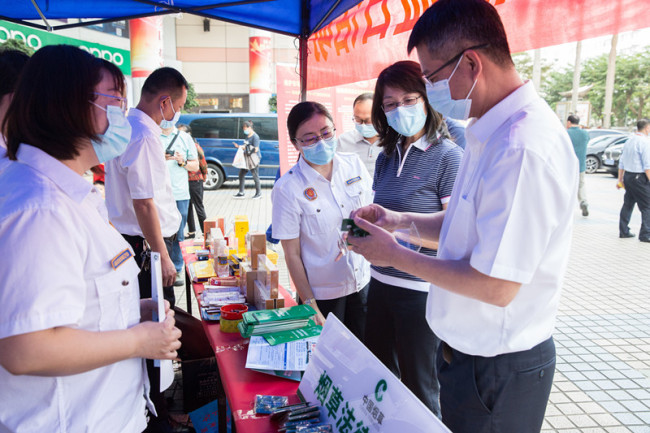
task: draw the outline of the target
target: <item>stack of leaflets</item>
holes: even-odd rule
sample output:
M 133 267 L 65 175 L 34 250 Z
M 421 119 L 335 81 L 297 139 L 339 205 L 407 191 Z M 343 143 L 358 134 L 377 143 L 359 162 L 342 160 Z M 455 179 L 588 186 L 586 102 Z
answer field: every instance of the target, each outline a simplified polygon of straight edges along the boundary
M 232 304 L 241 304 L 245 303 L 245 298 L 239 291 L 239 287 L 215 286 L 206 285 L 204 290 L 199 296 L 201 307 L 201 315 L 204 320 L 208 320 L 215 321 L 220 319 L 221 306 Z
M 294 341 L 272 346 L 261 336 L 253 336 L 250 340 L 247 356 L 246 367 L 259 372 L 297 381 L 300 381 L 309 361 L 312 352 L 317 342 L 318 337 L 312 337 L 298 341 Z
M 248 338 L 253 335 L 261 335 L 293 330 L 310 326 L 314 326 L 313 321 L 309 319 L 316 314 L 315 310 L 311 307 L 307 305 L 300 305 L 296 306 L 269 310 L 250 311 L 243 314 L 243 320 L 238 324 L 238 328 L 243 338 Z
M 201 282 L 206 282 L 212 277 L 216 276 L 214 269 L 214 263 L 213 259 L 208 259 L 210 260 L 205 260 L 193 262 L 188 265 L 188 269 L 192 282 L 196 283 Z

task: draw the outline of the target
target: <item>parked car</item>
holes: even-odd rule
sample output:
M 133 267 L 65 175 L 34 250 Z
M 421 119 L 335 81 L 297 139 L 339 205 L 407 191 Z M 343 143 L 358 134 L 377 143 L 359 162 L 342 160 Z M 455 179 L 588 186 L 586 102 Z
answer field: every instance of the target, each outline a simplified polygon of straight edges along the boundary
M 277 114 L 225 113 L 202 113 L 198 114 L 182 114 L 178 122 L 191 126 L 193 136 L 203 148 L 208 166 L 208 174 L 204 184 L 205 190 L 214 190 L 219 188 L 224 181 L 237 180 L 239 170 L 231 165 L 237 150 L 232 142 L 242 145 L 245 138 L 242 129 L 244 121 L 249 120 L 253 121 L 253 128 L 260 138 L 261 159 L 259 169 L 260 179 L 275 179 L 276 173 L 279 166 L 279 150 L 277 120 Z M 246 178 L 253 178 L 249 172 Z
M 623 133 L 615 133 L 617 134 L 602 135 L 590 140 L 587 146 L 586 167 L 586 174 L 594 173 L 601 168 L 602 162 L 603 152 L 611 146 L 613 146 L 625 141 L 629 138 L 629 134 Z
M 599 129 L 595 128 L 593 129 L 586 129 L 587 132 L 590 140 L 599 137 L 606 135 L 614 135 L 627 134 L 625 133 L 627 132 L 618 130 L 610 129 Z
M 602 159 L 603 168 L 605 168 L 609 173 L 615 177 L 619 176 L 618 175 L 618 162 L 620 158 L 623 148 L 630 136 L 626 136 L 625 140 L 615 145 L 611 146 L 604 151 Z

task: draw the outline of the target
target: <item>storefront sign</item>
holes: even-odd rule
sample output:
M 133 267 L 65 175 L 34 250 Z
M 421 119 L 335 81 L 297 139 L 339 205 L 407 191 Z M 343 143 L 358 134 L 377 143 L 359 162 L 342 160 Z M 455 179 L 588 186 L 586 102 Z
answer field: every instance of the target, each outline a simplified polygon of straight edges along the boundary
M 298 391 L 305 400 L 322 406 L 321 419 L 331 423 L 334 432 L 402 432 L 451 433 L 438 418 L 349 331 L 334 315 L 330 314 L 323 329 L 299 387 Z
M 128 50 L 121 49 L 100 44 L 67 37 L 61 35 L 27 27 L 0 20 L 0 44 L 6 42 L 10 39 L 23 40 L 27 46 L 37 50 L 46 45 L 66 44 L 79 47 L 84 50 L 95 56 L 109 61 L 119 67 L 123 74 L 127 75 L 131 75 L 131 67 L 130 54 Z

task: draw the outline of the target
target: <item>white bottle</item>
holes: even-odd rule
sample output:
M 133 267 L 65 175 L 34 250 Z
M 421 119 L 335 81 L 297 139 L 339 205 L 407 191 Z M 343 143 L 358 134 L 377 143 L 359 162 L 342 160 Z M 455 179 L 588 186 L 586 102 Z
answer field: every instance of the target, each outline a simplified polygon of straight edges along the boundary
M 216 258 L 217 260 L 217 276 L 221 278 L 228 277 L 230 276 L 228 260 L 229 251 L 227 246 L 225 240 L 220 240 Z

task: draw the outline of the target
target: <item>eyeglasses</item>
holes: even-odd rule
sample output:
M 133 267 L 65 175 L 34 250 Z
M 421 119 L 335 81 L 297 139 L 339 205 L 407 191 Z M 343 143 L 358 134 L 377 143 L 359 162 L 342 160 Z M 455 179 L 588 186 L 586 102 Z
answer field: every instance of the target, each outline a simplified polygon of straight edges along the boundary
M 121 97 L 97 92 L 92 92 L 96 95 L 103 96 L 110 98 L 115 99 L 119 101 L 119 107 L 123 113 L 126 113 L 127 109 L 127 102 L 126 98 Z
M 423 78 L 431 84 L 433 84 L 431 77 L 435 75 L 448 66 L 456 62 L 463 56 L 466 51 L 470 50 L 474 50 L 488 47 L 491 44 L 487 43 L 483 43 L 469 47 L 464 49 L 440 67 L 433 72 L 427 75 L 423 75 Z
M 334 135 L 336 129 L 332 127 L 326 127 L 320 131 L 320 134 L 305 134 L 301 139 L 296 138 L 295 140 L 299 142 L 304 146 L 310 146 L 316 144 L 321 138 L 325 140 L 331 139 Z
M 355 117 L 352 117 L 352 120 L 355 124 L 360 125 L 366 124 L 367 125 L 372 125 L 372 121 L 371 118 L 370 118 L 363 120 L 359 119 Z
M 411 106 L 415 105 L 422 96 L 418 96 L 416 97 L 409 97 L 400 102 L 391 102 L 382 104 L 382 108 L 385 113 L 390 112 L 396 109 L 400 106 Z

